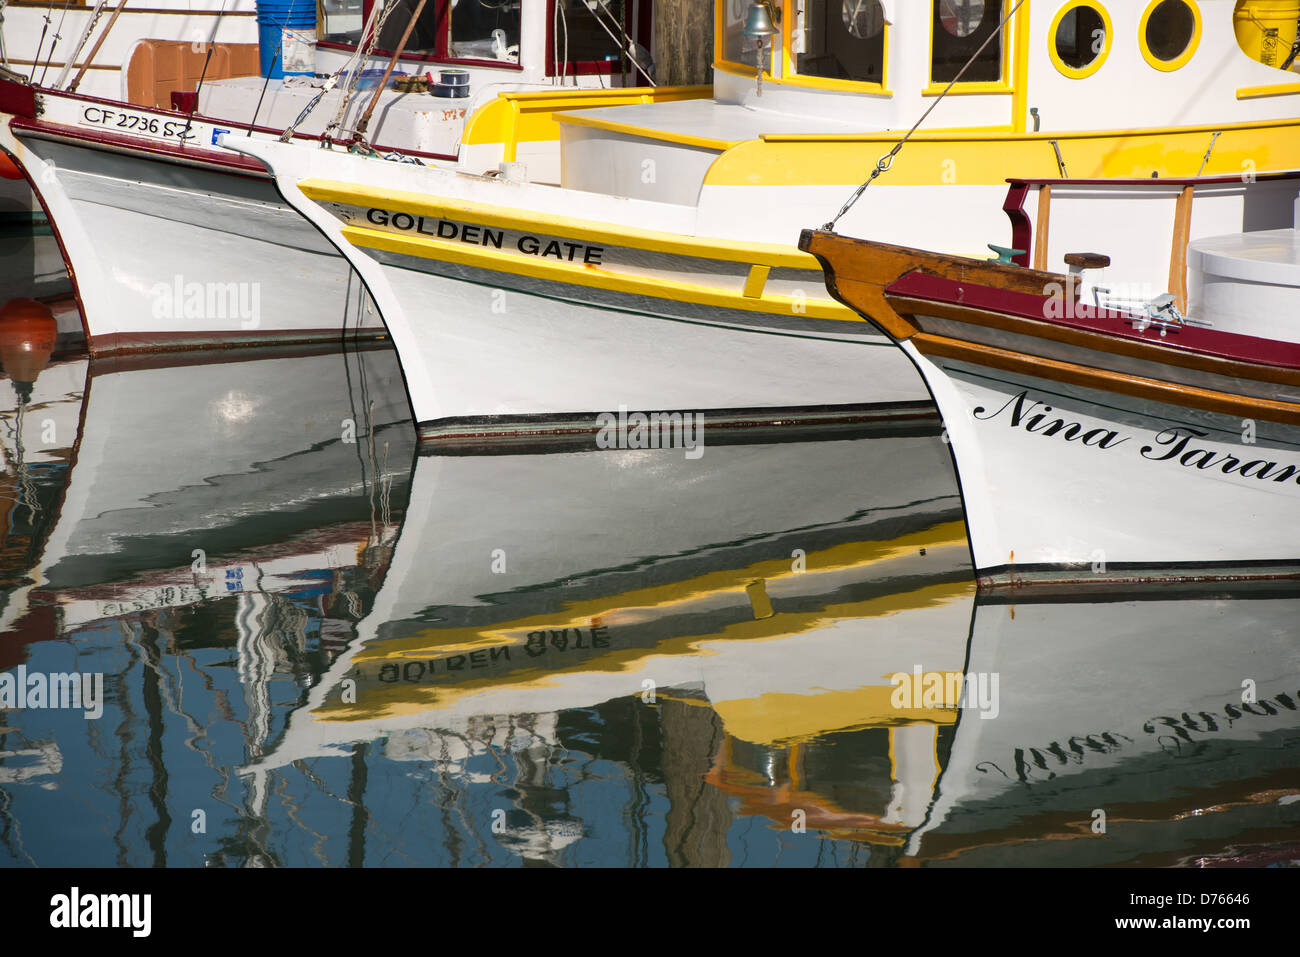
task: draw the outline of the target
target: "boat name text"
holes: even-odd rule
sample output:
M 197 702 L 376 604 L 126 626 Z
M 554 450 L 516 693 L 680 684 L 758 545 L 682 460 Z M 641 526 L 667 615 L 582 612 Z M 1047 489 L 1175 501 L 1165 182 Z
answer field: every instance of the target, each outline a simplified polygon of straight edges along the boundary
M 1183 467 L 1206 471 L 1217 470 L 1225 475 L 1284 483 L 1292 480 L 1300 486 L 1300 465 L 1281 463 L 1258 458 L 1245 460 L 1229 452 L 1188 445 L 1195 440 L 1204 438 L 1209 432 L 1186 426 L 1173 426 L 1154 434 L 1151 443 L 1140 447 L 1140 457 L 1155 462 L 1175 461 Z M 1007 413 L 1007 425 L 1038 435 L 1058 436 L 1064 440 L 1103 450 L 1114 448 L 1128 441 L 1131 436 L 1121 436 L 1116 430 L 1099 427 L 1088 429 L 1081 423 L 1051 417 L 1052 407 L 1029 398 L 1025 391 L 1007 400 L 1001 408 L 993 412 L 981 405 L 971 410 L 975 420 L 988 421 Z
M 441 219 L 429 220 L 422 216 L 371 208 L 366 210 L 366 220 L 372 225 L 390 227 L 396 231 L 411 232 L 446 240 L 452 240 L 471 245 L 501 249 L 506 239 L 506 231 L 483 226 Z M 526 255 L 600 266 L 605 247 L 522 234 L 514 239 L 513 248 Z

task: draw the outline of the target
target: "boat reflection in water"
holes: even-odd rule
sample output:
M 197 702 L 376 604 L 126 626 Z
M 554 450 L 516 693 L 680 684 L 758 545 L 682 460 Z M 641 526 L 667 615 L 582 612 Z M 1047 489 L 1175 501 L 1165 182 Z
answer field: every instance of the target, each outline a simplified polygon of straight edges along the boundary
M 375 741 L 382 761 L 409 763 L 410 771 L 385 775 L 385 801 L 427 805 L 408 825 L 462 860 L 559 859 L 560 851 L 579 841 L 572 863 L 627 862 L 625 829 L 659 832 L 671 863 L 724 864 L 731 816 L 726 791 L 704 781 L 723 739 L 771 743 L 876 727 L 884 763 L 862 819 L 889 836 L 920 823 L 921 806 L 889 788 L 888 744 L 896 734 L 911 744 L 897 753 L 907 787 L 928 795 L 933 783 L 938 731 L 952 723 L 952 712 L 893 709 L 887 675 L 910 664 L 918 649 L 945 671 L 961 670 L 972 589 L 953 476 L 938 438 L 893 436 L 813 443 L 713 446 L 695 463 L 675 449 L 484 457 L 422 457 L 417 463 L 408 513 L 383 587 L 353 649 L 334 663 L 274 748 L 244 770 L 253 777 L 325 756 L 363 753 L 361 743 Z M 420 789 L 431 786 L 447 795 L 474 844 L 454 852 L 440 815 Z M 712 805 L 721 817 L 710 833 L 678 833 Z M 586 794 L 584 767 L 612 780 Z M 873 477 L 868 483 L 844 481 L 852 473 Z
M 1131 600 L 991 599 L 976 606 L 966 675 L 999 675 L 1001 711 L 997 720 L 978 720 L 963 711 L 926 825 L 909 837 L 908 853 L 930 864 L 1056 866 L 1135 864 L 1154 866 L 1222 862 L 1259 864 L 1300 860 L 1300 593 L 1291 585 L 1280 591 L 1253 589 L 1234 596 L 1193 591 L 1182 596 L 1168 584 Z
M 51 826 L 26 831 L 27 851 L 7 845 L 16 863 L 33 863 L 32 840 L 49 844 L 53 858 L 73 864 L 108 864 L 132 858 L 79 832 L 94 823 L 73 810 L 95 773 L 119 775 L 121 798 L 172 770 L 172 751 L 154 740 L 146 754 L 132 753 L 140 736 L 175 721 L 179 745 L 216 763 L 195 741 L 207 723 L 202 708 L 219 707 L 232 718 L 230 696 L 244 700 L 240 718 L 254 735 L 262 721 L 257 668 L 269 673 L 290 658 L 347 646 L 385 563 L 399 523 L 387 515 L 392 497 L 404 501 L 415 437 L 395 356 L 390 349 L 323 350 L 297 355 L 161 356 L 129 363 L 38 359 L 40 338 L 9 347 L 17 328 L 0 320 L 7 382 L 0 386 L 6 528 L 0 584 L 0 666 L 11 682 L 1 690 L 0 782 L 32 781 L 42 789 L 38 812 Z M 24 675 L 101 674 L 110 721 L 87 720 L 88 708 L 12 698 Z M 238 653 L 238 668 L 223 676 L 232 651 Z M 197 672 L 200 684 L 191 690 L 184 678 Z M 75 766 L 80 784 L 61 777 Z M 121 739 L 106 750 L 104 733 Z M 137 811 L 127 802 L 122 825 Z
M 976 599 L 949 454 L 937 435 L 851 435 L 782 444 L 710 444 L 697 460 L 671 449 L 421 456 L 412 464 L 415 437 L 391 351 L 380 350 L 135 368 L 53 362 L 33 382 L 18 455 L 14 411 L 5 414 L 6 491 L 35 482 L 3 551 L 1 674 L 104 673 L 103 719 L 77 709 L 0 709 L 0 862 L 6 865 L 864 865 L 1168 863 L 1286 853 L 1300 835 L 1296 758 L 1300 668 L 1294 649 L 1300 597 L 1267 595 L 1076 603 L 1049 597 L 1011 606 Z M 44 446 L 32 429 L 40 416 L 76 438 Z M 339 421 L 356 415 L 356 443 L 343 440 Z M 1092 832 L 1096 808 L 1106 812 L 1106 833 Z

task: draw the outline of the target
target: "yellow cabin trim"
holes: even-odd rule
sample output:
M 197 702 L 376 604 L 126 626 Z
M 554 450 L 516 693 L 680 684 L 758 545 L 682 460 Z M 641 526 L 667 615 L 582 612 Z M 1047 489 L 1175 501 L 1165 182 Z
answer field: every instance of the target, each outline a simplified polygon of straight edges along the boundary
M 1000 146 L 1007 142 L 1059 141 L 1088 139 L 1121 141 L 1141 137 L 1164 137 L 1180 135 L 1201 135 L 1216 132 L 1264 131 L 1290 127 L 1300 131 L 1300 117 L 1270 120 L 1257 120 L 1234 123 L 1191 126 L 1140 128 L 1096 131 L 1090 130 L 1008 134 L 1004 133 L 983 134 L 981 128 L 954 128 L 944 131 L 920 131 L 912 135 L 908 144 L 928 140 L 948 142 L 970 140 L 972 145 L 993 142 Z M 903 136 L 902 131 L 858 133 L 786 133 L 762 134 L 760 138 L 766 142 L 853 142 L 870 143 L 895 142 Z
M 721 152 L 742 141 L 730 141 L 656 129 L 587 116 L 576 116 L 559 114 L 554 117 L 555 122 L 559 124 L 586 127 L 638 138 L 673 143 Z
M 947 90 L 947 96 L 978 95 L 996 95 L 1013 94 L 1015 90 L 1010 82 L 968 82 L 962 81 L 953 85 L 949 91 L 947 83 L 932 83 L 923 88 L 920 92 L 923 97 L 935 97 L 941 95 Z
M 765 73 L 764 80 L 765 85 L 785 86 L 851 92 L 867 96 L 890 98 L 895 94 L 883 84 L 794 74 L 790 74 L 783 78 L 769 78 Z
M 1058 72 L 1071 79 L 1083 79 L 1091 76 L 1100 70 L 1108 57 L 1114 43 L 1114 27 L 1108 11 L 1096 0 L 1069 0 L 1054 16 L 1047 35 L 1047 46 L 1049 58 Z M 1104 44 L 1091 63 L 1081 68 L 1071 67 L 1061 60 L 1056 45 L 1056 35 L 1062 21 L 1069 12 L 1081 7 L 1086 7 L 1097 12 L 1103 21 L 1104 35 Z
M 714 69 L 724 66 L 733 72 L 752 77 L 757 73 L 755 66 L 728 60 L 726 56 L 726 37 L 724 13 L 725 3 L 715 3 L 715 21 L 714 28 L 715 44 Z M 768 69 L 764 71 L 765 80 L 771 72 L 771 59 L 774 55 L 777 45 L 773 40 L 775 38 L 769 38 L 765 49 L 769 56 Z
M 850 92 L 883 97 L 893 97 L 893 92 L 889 88 L 890 38 L 892 24 L 886 21 L 883 28 L 882 49 L 882 76 L 879 82 L 856 81 L 804 75 L 797 72 L 797 59 L 793 50 L 794 26 L 797 17 L 796 0 L 784 0 L 783 24 L 791 24 L 789 30 L 783 27 L 781 49 L 782 77 L 770 77 L 765 73 L 763 82 L 798 87 Z
M 1073 178 L 1150 178 L 1153 171 L 1164 177 L 1239 175 L 1247 160 L 1259 171 L 1279 171 L 1300 168 L 1300 117 L 1281 120 L 1159 130 L 989 133 L 965 131 L 916 133 L 880 182 L 890 186 L 943 184 L 945 169 L 955 174 L 957 185 L 1004 186 L 1010 171 L 1023 178 L 1057 178 L 1060 174 L 1053 143 L 1058 144 Z M 704 186 L 768 186 L 857 185 L 865 179 L 877 157 L 899 142 L 901 131 L 855 134 L 767 134 L 727 150 L 711 165 L 704 178 Z M 1220 133 L 1208 166 L 1200 170 L 1210 136 Z
M 1001 47 L 1000 80 L 993 83 L 957 81 L 948 95 L 964 93 L 1012 93 L 1013 71 L 1018 73 L 1017 64 L 1012 64 L 1013 49 L 1017 50 L 1018 61 L 1024 59 L 1018 55 L 1022 40 L 1027 41 L 1028 16 L 1030 3 L 1026 1 L 1002 30 Z M 929 71 L 933 71 L 934 57 L 933 40 L 936 28 L 942 29 L 941 25 L 934 23 L 935 5 L 931 2 L 931 18 L 928 39 Z M 931 81 L 922 91 L 923 96 L 937 95 L 947 87 L 948 83 Z M 999 21 L 1007 13 L 1001 8 L 998 15 Z
M 1012 125 L 1017 132 L 1023 132 L 1027 129 L 1028 119 L 1028 81 L 1030 54 L 1030 6 L 1027 2 L 1017 12 L 1014 19 L 1015 71 L 1013 82 Z
M 1193 32 L 1186 49 L 1177 58 L 1168 61 L 1162 60 L 1155 56 L 1148 45 L 1146 35 L 1148 23 L 1152 14 L 1164 0 L 1150 0 L 1140 20 L 1137 37 L 1139 49 L 1144 59 L 1152 68 L 1162 72 L 1174 72 L 1189 62 L 1197 51 L 1201 39 L 1203 24 L 1202 14 L 1195 0 L 1182 0 L 1192 12 L 1194 20 Z
M 1239 88 L 1236 92 L 1236 98 L 1240 100 L 1274 96 L 1295 95 L 1300 93 L 1300 82 L 1284 83 Z
M 475 110 L 466 121 L 461 143 L 472 145 L 503 143 L 511 154 L 506 161 L 514 160 L 514 148 L 519 142 L 557 141 L 561 132 L 555 121 L 555 114 L 560 112 L 601 107 L 706 98 L 712 97 L 712 86 L 647 87 L 579 90 L 570 88 L 554 91 L 501 93 Z

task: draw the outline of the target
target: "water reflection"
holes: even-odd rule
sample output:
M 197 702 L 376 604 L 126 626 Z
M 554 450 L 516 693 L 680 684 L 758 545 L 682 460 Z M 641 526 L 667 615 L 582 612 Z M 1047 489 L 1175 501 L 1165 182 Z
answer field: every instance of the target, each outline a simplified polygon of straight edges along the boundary
M 107 364 L 53 359 L 0 413 L 5 461 L 0 675 L 103 672 L 107 701 L 99 721 L 74 708 L 0 709 L 0 861 L 7 865 L 483 865 L 910 866 L 1155 863 L 1296 856 L 1300 598 L 1277 594 L 1005 603 L 975 596 L 948 450 L 935 435 L 874 435 L 782 444 L 709 446 L 698 461 L 671 450 L 414 457 L 414 435 L 393 353 L 352 350 Z

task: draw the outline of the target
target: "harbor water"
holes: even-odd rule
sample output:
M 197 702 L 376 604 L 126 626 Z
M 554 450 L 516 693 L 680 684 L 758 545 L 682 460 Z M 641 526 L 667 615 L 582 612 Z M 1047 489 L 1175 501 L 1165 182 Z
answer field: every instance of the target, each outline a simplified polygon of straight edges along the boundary
M 1300 595 L 1293 587 L 977 593 L 951 454 L 936 420 L 793 435 L 700 433 L 691 447 L 582 444 L 420 450 L 396 353 L 386 344 L 348 340 L 309 348 L 176 353 L 94 361 L 50 341 L 32 358 L 31 316 L 18 318 L 0 386 L 4 536 L 0 570 L 0 867 L 331 867 L 910 867 L 1296 866 L 1300 859 Z

